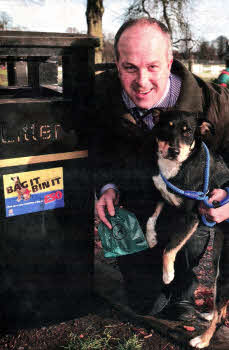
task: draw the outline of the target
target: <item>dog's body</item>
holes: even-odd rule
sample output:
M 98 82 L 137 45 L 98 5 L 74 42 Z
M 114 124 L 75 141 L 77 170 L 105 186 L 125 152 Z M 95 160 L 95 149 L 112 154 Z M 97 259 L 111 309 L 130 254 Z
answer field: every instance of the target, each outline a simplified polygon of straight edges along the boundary
M 23 188 L 22 183 L 21 185 L 20 178 L 17 176 L 13 177 L 11 179 L 14 183 L 15 188 L 18 195 L 17 201 L 19 202 L 20 201 L 23 199 L 25 200 L 29 200 L 31 196 L 30 192 L 32 192 L 27 188 Z
M 161 193 L 162 199 L 158 204 L 154 213 L 149 219 L 147 223 L 147 231 L 146 236 L 149 246 L 152 247 L 157 244 L 157 234 L 155 228 L 157 220 L 163 208 L 163 201 L 169 203 L 174 210 L 172 215 L 178 215 L 177 219 L 176 232 L 172 232 L 169 242 L 164 250 L 163 259 L 163 277 L 164 283 L 168 284 L 174 279 L 174 264 L 177 252 L 184 246 L 187 241 L 195 232 L 198 226 L 200 219 L 198 212 L 198 201 L 186 197 L 168 188 L 159 172 L 176 187 L 185 191 L 203 191 L 206 162 L 206 152 L 201 140 L 201 135 L 210 128 L 212 127 L 209 123 L 205 121 L 198 125 L 197 116 L 183 112 L 165 112 L 161 117 L 159 122 L 154 128 L 154 137 L 156 144 L 157 151 L 155 154 L 155 172 L 153 175 L 154 184 Z M 218 234 L 218 238 L 222 237 L 221 242 L 217 246 L 217 252 L 216 256 L 219 257 L 221 251 L 221 261 L 225 261 L 224 265 L 219 263 L 219 258 L 214 259 L 218 277 L 215 289 L 215 303 L 210 326 L 204 334 L 199 337 L 192 339 L 190 343 L 193 347 L 202 348 L 208 346 L 210 340 L 214 333 L 217 323 L 221 322 L 221 318 L 225 318 L 226 314 L 226 310 L 229 298 L 229 274 L 225 265 L 229 263 L 229 252 L 225 253 L 227 244 L 221 243 L 226 236 L 219 234 L 225 230 L 225 226 L 229 224 L 222 224 L 217 226 Z M 209 189 L 211 191 L 216 188 L 221 188 L 225 183 L 229 182 L 229 171 L 225 164 L 219 156 L 216 156 L 211 153 L 210 158 L 210 166 Z

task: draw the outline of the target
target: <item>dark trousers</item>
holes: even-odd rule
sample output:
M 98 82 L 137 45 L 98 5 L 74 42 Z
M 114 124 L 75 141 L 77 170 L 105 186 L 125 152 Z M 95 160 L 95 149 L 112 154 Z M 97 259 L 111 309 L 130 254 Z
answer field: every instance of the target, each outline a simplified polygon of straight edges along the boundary
M 162 257 L 164 248 L 163 244 L 158 244 L 155 248 L 146 250 L 141 252 L 124 256 L 118 257 L 117 261 L 124 280 L 125 288 L 127 293 L 130 306 L 137 312 L 142 313 L 148 313 L 155 314 L 161 311 L 169 301 L 174 302 L 181 300 L 187 300 L 192 301 L 194 292 L 198 284 L 197 278 L 193 270 L 194 267 L 197 266 L 204 253 L 209 241 L 210 235 L 210 228 L 200 225 L 197 230 L 177 255 L 175 263 L 175 278 L 169 285 L 165 285 L 162 280 Z

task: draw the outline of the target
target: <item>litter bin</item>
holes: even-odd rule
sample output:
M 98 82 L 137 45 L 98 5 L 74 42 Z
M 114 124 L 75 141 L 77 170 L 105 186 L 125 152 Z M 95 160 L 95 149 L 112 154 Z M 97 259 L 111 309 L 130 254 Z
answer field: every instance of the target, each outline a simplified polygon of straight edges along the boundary
M 0 103 L 0 189 L 1 193 L 0 214 L 0 315 L 3 321 L 18 325 L 27 322 L 62 320 L 71 317 L 76 317 L 90 297 L 93 273 L 93 196 L 91 176 L 87 158 L 87 140 L 80 137 L 80 130 L 71 126 L 77 115 L 73 115 L 72 103 L 87 98 L 93 82 L 93 53 L 98 41 L 83 36 L 77 37 L 73 35 L 40 33 L 20 33 L 0 32 L 0 57 L 34 56 L 38 57 L 62 56 L 64 64 L 63 93 L 51 88 L 47 90 L 40 86 L 36 95 L 30 90 L 17 87 L 1 90 Z M 45 97 L 41 94 L 46 90 Z

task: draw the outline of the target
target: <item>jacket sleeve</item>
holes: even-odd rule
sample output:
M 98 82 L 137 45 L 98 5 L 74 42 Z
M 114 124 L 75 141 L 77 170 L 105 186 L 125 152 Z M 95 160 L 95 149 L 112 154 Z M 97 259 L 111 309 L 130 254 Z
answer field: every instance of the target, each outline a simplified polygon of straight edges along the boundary
M 228 166 L 229 166 L 229 89 L 220 86 L 213 83 L 208 85 L 209 87 L 209 103 L 207 115 L 208 119 L 214 124 L 215 128 L 215 135 L 209 136 L 207 138 L 207 143 L 217 152 L 221 155 Z

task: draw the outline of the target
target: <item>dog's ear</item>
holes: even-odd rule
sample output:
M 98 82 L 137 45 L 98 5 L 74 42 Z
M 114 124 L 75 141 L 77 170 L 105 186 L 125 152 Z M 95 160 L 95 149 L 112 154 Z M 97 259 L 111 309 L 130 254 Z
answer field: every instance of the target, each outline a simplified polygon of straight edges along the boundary
M 204 118 L 200 118 L 202 119 L 198 119 L 198 124 L 199 130 L 201 135 L 206 135 L 208 133 L 212 133 L 210 134 L 215 135 L 215 128 L 213 124 L 208 120 Z

